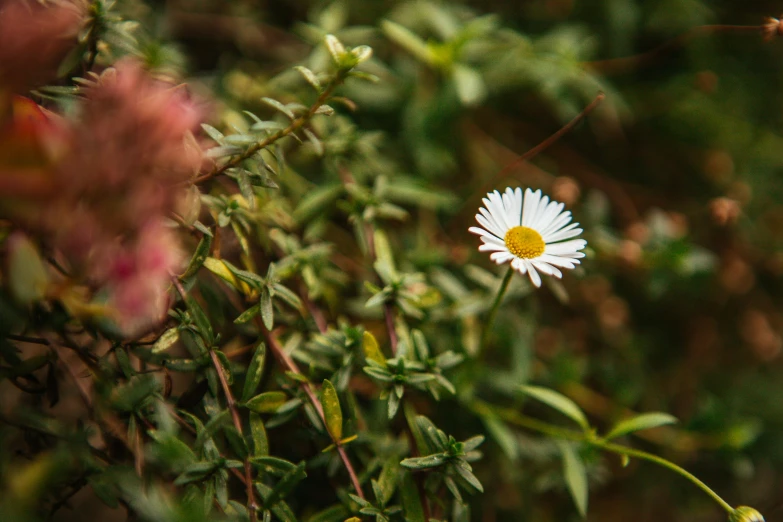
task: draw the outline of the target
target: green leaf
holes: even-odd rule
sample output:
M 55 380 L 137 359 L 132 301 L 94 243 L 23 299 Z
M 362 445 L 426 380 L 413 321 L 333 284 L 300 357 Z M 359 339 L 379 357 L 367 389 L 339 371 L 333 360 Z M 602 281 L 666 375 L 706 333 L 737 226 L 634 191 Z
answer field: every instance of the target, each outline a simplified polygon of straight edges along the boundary
M 538 400 L 559 411 L 559 412 L 573 420 L 585 431 L 589 430 L 589 424 L 586 417 L 577 404 L 567 397 L 551 389 L 535 386 L 523 386 L 519 389 L 524 393 Z
M 153 354 L 157 354 L 166 350 L 176 343 L 179 339 L 179 329 L 175 327 L 167 330 L 159 337 L 153 346 L 151 350 Z
M 248 455 L 249 452 L 246 441 L 243 435 L 237 431 L 236 427 L 232 425 L 227 425 L 222 428 L 228 442 L 237 458 L 245 459 Z
M 324 43 L 336 65 L 340 66 L 342 65 L 346 51 L 344 45 L 333 35 L 327 34 L 324 39 Z
M 563 472 L 568 489 L 575 503 L 578 510 L 582 517 L 586 516 L 588 501 L 588 490 L 587 473 L 583 462 L 572 444 L 561 442 L 559 445 L 561 453 L 563 457 Z
M 369 331 L 365 330 L 363 334 L 363 343 L 362 345 L 365 357 L 368 359 L 376 362 L 383 367 L 387 367 L 387 362 L 381 351 L 378 343 L 374 336 Z
M 249 422 L 253 444 L 253 455 L 258 456 L 265 456 L 269 454 L 269 445 L 266 431 L 263 420 L 260 415 L 252 411 L 249 416 Z
M 280 458 L 268 456 L 251 457 L 250 462 L 260 470 L 273 475 L 281 476 L 296 468 L 296 465 L 286 460 Z
M 207 134 L 211 139 L 220 144 L 222 144 L 222 139 L 224 136 L 222 133 L 212 126 L 207 124 L 202 124 L 201 127 Z
M 661 412 L 652 412 L 642 414 L 626 419 L 619 421 L 609 432 L 606 436 L 606 439 L 610 439 L 634 432 L 677 423 L 677 418 L 667 413 Z
M 234 320 L 234 324 L 242 324 L 250 321 L 256 316 L 260 314 L 260 304 L 256 304 L 246 310 L 239 316 Z
M 480 417 L 481 418 L 491 438 L 497 443 L 501 450 L 509 460 L 513 462 L 517 460 L 519 456 L 519 447 L 516 435 L 508 426 L 492 414 Z
M 448 457 L 445 453 L 438 453 L 422 457 L 406 458 L 400 462 L 400 465 L 407 468 L 417 470 L 431 468 L 440 466 L 446 462 Z
M 286 115 L 289 119 L 294 120 L 296 115 L 284 105 L 278 101 L 267 97 L 262 97 L 261 100 L 268 105 Z
M 179 486 L 187 484 L 192 482 L 199 481 L 203 479 L 220 467 L 220 461 L 215 460 L 213 461 L 203 461 L 192 464 L 186 468 L 184 472 L 175 479 L 174 484 Z
M 271 295 L 268 289 L 264 288 L 261 292 L 260 300 L 259 303 L 262 320 L 267 330 L 272 330 L 274 322 L 274 313 Z
M 461 478 L 472 487 L 478 491 L 483 493 L 484 489 L 483 486 L 478 479 L 472 472 L 468 463 L 463 462 L 459 462 L 453 466 L 453 467 Z
M 199 242 L 188 266 L 184 273 L 180 277 L 181 280 L 186 280 L 196 274 L 203 264 L 209 255 L 213 239 L 212 236 L 205 234 Z
M 214 333 L 211 325 L 207 317 L 199 303 L 189 294 L 185 294 L 184 299 L 193 321 L 204 341 L 211 345 L 214 341 Z
M 318 187 L 308 192 L 300 202 L 293 214 L 294 219 L 301 224 L 306 223 L 316 216 L 320 214 L 338 198 L 343 194 L 344 188 L 342 184 L 334 184 L 332 185 L 326 185 Z
M 461 64 L 455 64 L 453 71 L 453 76 L 458 96 L 462 104 L 466 106 L 472 106 L 481 102 L 486 97 L 486 86 L 479 72 L 474 69 Z
M 391 247 L 387 235 L 381 229 L 376 229 L 374 232 L 374 243 L 377 261 L 377 263 L 384 267 L 388 272 L 390 278 L 395 278 L 397 274 Z
M 315 151 L 316 155 L 320 157 L 324 155 L 324 146 L 322 141 L 311 131 L 307 129 L 303 129 L 303 133 L 305 134 L 312 145 Z
M 348 508 L 341 504 L 335 504 L 318 512 L 307 520 L 307 522 L 344 522 L 350 514 Z
M 8 258 L 8 267 L 7 281 L 14 297 L 19 303 L 27 305 L 44 298 L 49 282 L 49 275 L 36 246 L 28 238 L 21 234 L 15 234 L 9 239 L 8 246 L 9 251 Z
M 410 522 L 426 522 L 423 506 L 424 499 L 420 498 L 418 489 L 411 473 L 404 473 L 402 479 L 400 486 L 400 494 L 405 512 L 405 518 Z
M 332 383 L 328 380 L 324 380 L 321 391 L 321 400 L 327 429 L 333 439 L 339 441 L 342 437 L 343 418 L 339 399 L 336 391 Z
M 306 462 L 301 462 L 295 467 L 287 472 L 278 482 L 269 494 L 264 499 L 265 505 L 275 504 L 280 499 L 292 491 L 296 484 L 307 477 L 305 470 Z
M 287 401 L 287 395 L 281 391 L 272 391 L 259 394 L 243 404 L 248 409 L 257 413 L 273 413 Z
M 319 92 L 321 91 L 321 84 L 314 72 L 306 67 L 302 66 L 297 66 L 293 69 L 297 70 L 314 89 Z
M 420 426 L 417 421 L 417 417 L 414 408 L 407 403 L 404 406 L 404 413 L 409 428 L 416 443 L 417 448 L 421 454 L 429 454 L 437 452 L 439 450 L 431 446 L 424 435 Z
M 242 402 L 247 401 L 251 398 L 258 388 L 263 373 L 266 354 L 266 346 L 262 341 L 257 347 L 252 358 L 245 377 L 245 381 L 241 398 Z
M 426 42 L 406 28 L 396 23 L 389 20 L 383 20 L 381 23 L 381 28 L 387 37 L 415 56 L 416 58 L 425 63 L 432 63 L 432 54 Z
M 381 470 L 378 481 L 378 487 L 383 496 L 378 499 L 382 505 L 386 505 L 391 499 L 397 486 L 400 475 L 399 471 L 400 467 L 397 457 L 392 456 L 385 461 Z

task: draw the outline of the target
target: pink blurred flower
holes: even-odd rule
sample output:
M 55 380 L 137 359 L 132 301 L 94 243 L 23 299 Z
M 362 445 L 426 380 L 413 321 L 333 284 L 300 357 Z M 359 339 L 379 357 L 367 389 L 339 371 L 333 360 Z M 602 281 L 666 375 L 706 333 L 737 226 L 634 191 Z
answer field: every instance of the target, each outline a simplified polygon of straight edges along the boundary
M 105 288 L 109 294 L 109 303 L 116 322 L 124 335 L 131 337 L 141 334 L 164 319 L 169 306 L 168 288 L 170 284 L 170 274 L 178 272 L 182 267 L 183 258 L 176 236 L 158 221 L 150 221 L 141 231 L 135 243 L 118 247 L 112 252 L 111 257 L 103 259 L 105 274 Z
M 45 4 L 29 0 L 0 0 L 0 33 L 2 40 L 0 47 L 0 90 L 19 92 L 32 88 L 54 78 L 58 66 L 67 53 L 77 42 L 76 38 L 85 20 L 84 2 L 58 1 L 50 1 Z
M 177 237 L 162 224 L 184 195 L 185 182 L 196 175 L 202 164 L 202 152 L 191 133 L 201 121 L 202 113 L 183 87 L 171 85 L 154 79 L 135 61 L 125 60 L 107 70 L 85 89 L 79 119 L 57 127 L 60 137 L 56 154 L 44 154 L 37 140 L 33 140 L 32 159 L 51 156 L 50 161 L 32 161 L 38 175 L 35 193 L 18 182 L 28 174 L 32 167 L 17 176 L 18 166 L 4 163 L 0 154 L 0 214 L 22 223 L 46 237 L 66 257 L 73 278 L 107 294 L 112 313 L 124 335 L 135 336 L 164 318 L 169 302 L 170 273 L 179 270 L 182 259 Z M 0 131 L 0 153 L 7 138 L 11 156 L 16 158 L 20 149 L 16 143 L 27 143 L 25 126 L 11 128 L 5 139 Z M 41 111 L 31 111 L 34 118 L 22 123 L 35 124 L 33 137 L 50 133 L 50 116 Z

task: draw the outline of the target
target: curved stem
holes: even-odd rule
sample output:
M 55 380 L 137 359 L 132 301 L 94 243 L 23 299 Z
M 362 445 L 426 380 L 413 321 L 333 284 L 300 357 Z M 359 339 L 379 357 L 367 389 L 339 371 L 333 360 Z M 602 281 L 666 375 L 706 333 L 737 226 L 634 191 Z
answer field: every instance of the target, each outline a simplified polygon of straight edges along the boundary
M 585 443 L 609 452 L 654 463 L 673 471 L 688 480 L 708 495 L 729 514 L 734 513 L 734 508 L 725 501 L 713 490 L 697 477 L 678 465 L 654 454 L 605 441 L 595 437 L 592 433 L 586 433 L 561 427 L 523 415 L 512 409 L 496 407 L 482 401 L 476 400 L 469 406 L 477 415 L 493 415 L 511 424 L 551 436 L 556 438 Z
M 726 511 L 730 514 L 734 511 L 734 508 L 726 502 L 715 492 L 701 480 L 683 468 L 665 459 L 644 451 L 626 447 L 616 444 L 603 441 L 586 441 L 594 446 L 614 453 L 655 463 L 672 471 L 687 479 L 702 490 L 714 500 Z
M 482 353 L 486 347 L 487 342 L 495 320 L 500 305 L 507 290 L 514 272 L 513 268 L 509 266 L 509 267 L 496 296 L 489 313 L 482 335 L 478 353 Z

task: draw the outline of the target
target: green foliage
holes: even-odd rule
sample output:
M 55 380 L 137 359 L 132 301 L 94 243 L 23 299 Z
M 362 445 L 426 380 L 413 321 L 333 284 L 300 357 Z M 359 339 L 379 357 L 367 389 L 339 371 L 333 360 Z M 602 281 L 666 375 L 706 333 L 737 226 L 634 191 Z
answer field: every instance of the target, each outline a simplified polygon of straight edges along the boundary
M 727 503 L 721 496 L 771 506 L 783 479 L 783 409 L 780 405 L 781 301 L 781 145 L 779 41 L 766 44 L 749 34 L 780 35 L 776 20 L 733 36 L 724 25 L 747 23 L 750 8 L 684 0 L 615 0 L 599 8 L 571 2 L 303 1 L 286 4 L 182 0 L 164 10 L 150 2 L 92 1 L 52 84 L 26 94 L 45 111 L 46 127 L 19 127 L 0 73 L 0 520 L 59 520 L 71 508 L 84 520 L 126 518 L 147 522 L 204 521 L 410 522 L 492 520 L 636 519 L 654 497 L 658 519 L 710 519 L 717 504 L 732 522 L 765 520 L 756 509 Z M 98 73 L 134 57 L 152 78 L 204 104 L 204 120 L 185 140 L 204 156 L 189 180 L 153 186 L 172 202 L 165 229 L 175 233 L 184 259 L 155 300 L 168 314 L 133 335 L 122 334 L 112 286 L 98 283 L 121 264 L 90 272 L 67 258 L 57 221 L 42 233 L 36 215 L 53 220 L 41 200 L 23 198 L 51 173 L 38 163 L 55 162 L 74 144 L 57 134 L 60 122 L 79 121 Z M 583 264 L 536 289 L 517 273 L 495 265 L 468 232 L 485 192 L 507 186 L 541 188 L 582 222 L 588 255 Z M 512 162 L 582 111 L 601 91 L 606 99 L 566 136 L 526 164 Z M 108 222 L 121 213 L 98 195 L 67 211 L 76 215 L 90 204 L 105 210 Z M 26 168 L 22 195 L 5 193 L 18 170 Z M 112 248 L 136 243 L 137 230 L 112 237 Z M 84 227 L 71 248 L 92 248 L 90 227 Z M 38 139 L 29 168 L 24 139 Z M 105 165 L 101 176 L 110 182 L 114 165 Z M 133 173 L 137 184 L 158 173 Z M 105 144 L 120 152 L 132 143 Z

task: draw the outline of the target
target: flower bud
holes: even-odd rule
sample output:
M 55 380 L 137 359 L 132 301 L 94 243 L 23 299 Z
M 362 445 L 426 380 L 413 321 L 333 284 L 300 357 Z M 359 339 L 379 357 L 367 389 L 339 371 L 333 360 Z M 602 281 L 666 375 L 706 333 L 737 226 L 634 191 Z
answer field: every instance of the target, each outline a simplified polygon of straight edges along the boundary
M 756 509 L 746 506 L 739 506 L 729 515 L 729 522 L 764 522 L 764 518 Z

